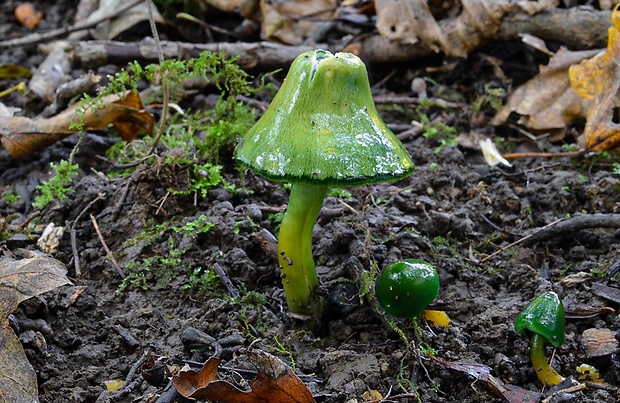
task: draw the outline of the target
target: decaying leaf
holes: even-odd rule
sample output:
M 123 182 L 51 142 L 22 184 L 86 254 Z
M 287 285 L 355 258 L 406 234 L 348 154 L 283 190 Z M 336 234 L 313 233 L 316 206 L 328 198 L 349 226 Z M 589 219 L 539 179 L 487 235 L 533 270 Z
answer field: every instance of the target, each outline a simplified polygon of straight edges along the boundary
M 206 362 L 200 372 L 190 371 L 183 371 L 173 378 L 173 383 L 178 392 L 186 398 L 232 403 L 258 402 L 283 403 L 311 403 L 315 401 L 308 389 L 298 377 L 280 360 L 276 357 L 260 350 L 252 350 L 247 353 L 250 362 L 257 368 L 257 376 L 250 384 L 250 391 L 242 390 L 228 382 L 217 379 L 218 358 L 212 357 Z
M 23 25 L 30 29 L 34 29 L 38 27 L 40 21 L 43 17 L 43 13 L 35 8 L 34 4 L 27 2 L 21 4 L 15 8 L 14 14 L 17 20 Z
M 265 40 L 272 40 L 291 45 L 299 45 L 310 36 L 316 33 L 320 26 L 330 22 L 320 21 L 316 21 L 320 19 L 327 20 L 333 18 L 337 4 L 337 0 L 298 0 L 276 1 L 260 0 L 260 8 L 262 16 L 261 35 Z
M 17 308 L 18 304 L 27 299 L 66 284 L 72 284 L 66 277 L 66 269 L 62 263 L 54 259 L 42 256 L 32 258 L 16 260 L 0 256 L 0 396 L 3 401 L 17 403 L 37 401 L 37 388 L 36 375 L 26 356 L 21 344 L 8 323 L 8 315 Z
M 38 394 L 37 389 L 36 374 L 28 359 L 19 340 L 10 327 L 6 326 L 0 326 L 0 369 L 0 389 L 2 397 L 6 402 L 21 403 L 37 401 Z
M 486 385 L 489 390 L 495 395 L 503 397 L 506 401 L 516 403 L 535 403 L 539 401 L 541 393 L 524 389 L 514 385 L 506 384 L 500 379 L 491 375 L 491 368 L 482 364 L 462 362 L 453 362 L 445 361 L 431 355 L 432 359 L 450 369 L 466 374 L 482 384 Z
M 421 41 L 435 51 L 441 51 L 450 56 L 465 57 L 474 49 L 496 36 L 503 16 L 510 12 L 524 11 L 530 15 L 556 7 L 558 0 L 519 1 L 505 0 L 461 0 L 462 11 L 459 16 L 440 25 L 432 14 L 426 0 L 375 0 L 375 4 L 378 18 L 376 26 L 380 34 L 385 38 L 405 44 L 413 44 Z
M 141 2 L 112 19 L 99 23 L 91 32 L 94 38 L 102 40 L 112 39 L 138 23 L 149 20 L 149 5 L 145 2 Z M 129 4 L 133 0 L 100 0 L 98 9 L 87 17 L 86 22 L 96 21 L 105 16 L 114 15 L 116 10 Z M 151 4 L 153 12 L 153 18 L 155 22 L 160 23 L 164 22 L 163 18 L 157 9 L 155 4 Z
M 84 125 L 84 130 L 104 130 L 112 123 L 122 139 L 129 142 L 137 137 L 140 133 L 151 134 L 154 126 L 154 118 L 145 110 L 140 95 L 130 90 L 123 98 L 113 95 L 104 98 L 101 107 L 95 106 L 87 109 L 80 121 L 79 112 L 80 104 L 75 104 L 61 113 L 50 118 L 40 119 L 32 119 L 25 117 L 12 117 L 0 120 L 0 141 L 8 152 L 15 158 L 19 158 L 42 149 L 70 135 L 76 131 L 70 125 L 82 121 Z
M 11 78 L 31 78 L 32 74 L 29 69 L 25 67 L 12 64 L 2 64 L 0 67 L 0 78 L 4 79 Z
M 572 66 L 569 70 L 570 83 L 575 90 L 587 105 L 586 125 L 584 130 L 585 144 L 586 149 L 593 151 L 601 151 L 610 150 L 620 146 L 620 123 L 619 119 L 620 101 L 620 12 L 617 5 L 612 14 L 612 25 L 609 29 L 608 45 L 606 50 L 589 59 Z
M 495 166 L 501 164 L 510 167 L 513 166 L 500 154 L 492 140 L 490 138 L 486 138 L 479 141 L 479 145 L 486 163 L 490 166 Z
M 561 48 L 550 60 L 548 66 L 540 66 L 540 73 L 514 91 L 510 96 L 507 103 L 497 115 L 492 119 L 491 124 L 496 125 L 505 124 L 511 113 L 515 112 L 521 116 L 518 123 L 528 127 L 533 130 L 543 131 L 566 128 L 566 124 L 577 118 L 586 116 L 586 110 L 583 102 L 571 86 L 567 73 L 570 66 L 595 55 L 598 51 L 594 50 L 574 52 Z

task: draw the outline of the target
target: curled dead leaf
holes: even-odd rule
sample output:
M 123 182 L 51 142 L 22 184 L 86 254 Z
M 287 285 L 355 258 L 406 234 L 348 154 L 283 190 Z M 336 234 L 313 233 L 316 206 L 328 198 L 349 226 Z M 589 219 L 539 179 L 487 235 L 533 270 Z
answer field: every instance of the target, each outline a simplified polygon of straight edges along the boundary
M 376 26 L 382 37 L 405 44 L 413 44 L 421 41 L 436 52 L 441 51 L 450 56 L 465 57 L 473 50 L 495 37 L 503 18 L 507 13 L 521 11 L 530 15 L 555 7 L 557 0 L 522 1 L 500 0 L 461 0 L 462 13 L 457 17 L 438 22 L 430 11 L 427 0 L 374 0 L 378 18 Z
M 597 50 L 573 52 L 562 47 L 550 60 L 547 66 L 541 66 L 539 74 L 518 88 L 510 95 L 506 104 L 498 114 L 492 119 L 491 124 L 496 125 L 502 125 L 506 123 L 511 113 L 515 112 L 521 116 L 518 123 L 537 131 L 545 131 L 565 128 L 566 124 L 580 117 L 585 117 L 586 111 L 583 101 L 571 87 L 567 72 L 570 66 L 596 54 Z
M 50 118 L 38 119 L 32 119 L 21 116 L 0 120 L 0 141 L 13 158 L 20 158 L 26 155 L 39 151 L 77 131 L 71 127 L 74 122 L 82 122 L 85 130 L 104 130 L 112 123 L 123 140 L 130 142 L 140 134 L 151 135 L 154 125 L 154 118 L 144 107 L 141 97 L 137 92 L 128 91 L 123 98 L 116 95 L 105 97 L 102 101 L 102 106 L 94 106 L 87 109 L 80 119 L 78 110 L 80 106 L 76 104 L 57 115 Z
M 15 8 L 14 13 L 17 20 L 23 25 L 30 29 L 34 29 L 38 27 L 40 21 L 43 17 L 43 13 L 40 11 L 38 11 L 32 3 L 27 2 L 21 4 Z
M 8 323 L 8 315 L 15 310 L 20 302 L 66 284 L 71 284 L 66 277 L 66 267 L 57 260 L 43 256 L 37 256 L 32 258 L 17 260 L 5 257 L 0 257 L 0 369 L 0 396 L 2 401 L 21 402 L 32 402 L 38 400 L 36 374 L 27 358 L 20 342 Z
M 243 390 L 228 382 L 217 379 L 217 369 L 220 362 L 219 358 L 211 357 L 204 365 L 200 372 L 190 371 L 183 371 L 173 378 L 173 383 L 178 392 L 186 398 L 233 403 L 260 402 L 281 403 L 311 403 L 316 402 L 310 392 L 300 379 L 278 358 L 261 350 L 252 350 L 248 352 L 248 359 L 257 369 L 257 374 L 250 384 L 250 390 Z
M 291 45 L 299 45 L 320 30 L 320 27 L 326 24 L 334 17 L 337 4 L 337 0 L 314 0 L 310 1 L 306 0 L 275 1 L 260 0 L 260 9 L 263 20 L 261 26 L 261 35 L 264 39 L 277 41 Z M 317 19 L 324 19 L 328 21 L 317 21 Z

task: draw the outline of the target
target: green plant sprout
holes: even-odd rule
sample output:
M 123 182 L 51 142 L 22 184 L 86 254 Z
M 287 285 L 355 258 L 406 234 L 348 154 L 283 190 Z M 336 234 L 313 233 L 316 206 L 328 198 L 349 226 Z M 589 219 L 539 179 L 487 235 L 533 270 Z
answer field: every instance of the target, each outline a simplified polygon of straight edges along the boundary
M 295 59 L 283 84 L 269 107 L 261 118 L 244 137 L 235 150 L 235 158 L 242 165 L 271 180 L 291 183 L 289 204 L 280 228 L 278 243 L 278 255 L 284 289 L 288 307 L 294 313 L 319 316 L 323 306 L 314 291 L 319 283 L 312 254 L 312 232 L 325 196 L 329 187 L 354 186 L 406 178 L 413 170 L 413 162 L 402 144 L 387 127 L 378 114 L 374 104 L 365 66 L 359 58 L 349 53 L 333 54 L 324 50 L 312 50 L 300 55 Z

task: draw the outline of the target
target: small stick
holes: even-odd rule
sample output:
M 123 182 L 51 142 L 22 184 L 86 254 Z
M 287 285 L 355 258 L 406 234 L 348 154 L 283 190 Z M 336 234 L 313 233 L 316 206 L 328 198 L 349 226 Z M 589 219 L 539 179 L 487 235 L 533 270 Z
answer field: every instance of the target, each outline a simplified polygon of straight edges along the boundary
M 4 41 L 0 41 L 0 50 L 35 44 L 45 40 L 49 40 L 73 32 L 93 27 L 104 21 L 111 19 L 142 2 L 144 0 L 135 0 L 115 10 L 111 13 L 95 20 L 82 22 L 71 26 L 54 29 L 44 33 L 34 33 L 22 37 Z
M 104 198 L 106 194 L 101 192 L 81 211 L 73 222 L 70 226 L 70 231 L 72 252 L 74 257 L 75 276 L 78 277 L 81 275 L 81 271 L 78 251 L 77 248 L 77 239 L 75 226 L 85 212 L 91 208 L 93 204 L 100 200 Z
M 483 263 L 488 260 L 497 255 L 513 247 L 526 241 L 535 236 L 539 232 L 541 232 L 550 227 L 565 219 L 561 218 L 550 223 L 541 228 L 539 231 L 528 235 L 508 245 L 493 253 L 482 259 L 479 263 Z
M 551 238 L 565 232 L 579 230 L 587 228 L 620 228 L 620 214 L 610 214 L 597 213 L 593 214 L 579 214 L 567 219 L 563 218 L 554 221 L 546 225 L 539 229 L 535 229 L 533 232 L 518 240 L 508 245 L 486 257 L 479 262 L 482 263 L 502 252 L 516 245 L 526 242 L 536 242 L 545 239 Z
M 70 232 L 71 244 L 72 251 L 74 259 L 74 263 L 75 275 L 76 278 L 81 276 L 81 270 L 79 256 L 77 248 L 76 231 L 74 227 L 75 226 L 71 226 Z
M 213 267 L 216 274 L 219 276 L 220 280 L 227 290 L 229 294 L 232 298 L 239 298 L 239 292 L 221 266 L 216 262 Z
M 124 279 L 126 276 L 124 272 L 115 259 L 104 240 L 96 220 L 94 216 L 91 213 L 90 216 L 91 220 L 101 242 L 103 247 L 106 252 L 106 254 L 110 260 L 120 277 Z
M 534 158 L 546 158 L 569 157 L 584 156 L 589 150 L 579 150 L 577 151 L 568 152 L 550 153 L 524 152 L 522 153 L 513 153 L 503 154 L 502 156 L 506 159 Z

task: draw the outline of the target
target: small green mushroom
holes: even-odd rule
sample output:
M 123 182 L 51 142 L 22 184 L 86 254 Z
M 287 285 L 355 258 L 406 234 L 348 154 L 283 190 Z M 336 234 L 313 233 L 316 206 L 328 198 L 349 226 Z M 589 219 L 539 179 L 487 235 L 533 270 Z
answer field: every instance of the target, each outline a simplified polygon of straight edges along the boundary
M 439 291 L 439 277 L 437 271 L 433 265 L 425 261 L 416 259 L 405 259 L 386 266 L 377 278 L 375 284 L 376 297 L 379 303 L 388 314 L 404 318 L 412 318 L 417 316 L 432 302 L 436 299 Z
M 557 348 L 561 346 L 564 341 L 565 334 L 565 321 L 564 310 L 562 302 L 555 292 L 549 291 L 540 295 L 529 303 L 517 316 L 514 326 L 517 333 L 530 338 L 530 358 L 536 374 L 543 385 L 556 385 L 563 381 L 565 378 L 558 374 L 550 365 L 545 356 L 545 345 L 549 344 Z
M 238 163 L 273 181 L 286 181 L 292 183 L 288 207 L 281 225 L 278 243 L 279 262 L 287 303 L 293 313 L 318 315 L 322 307 L 314 294 L 318 280 L 312 253 L 312 232 L 328 187 L 354 186 L 403 179 L 413 171 L 413 163 L 403 145 L 386 126 L 375 108 L 365 66 L 359 58 L 349 53 L 333 54 L 324 50 L 313 50 L 300 55 L 295 59 L 283 84 L 266 112 L 244 137 L 235 150 L 235 157 Z

